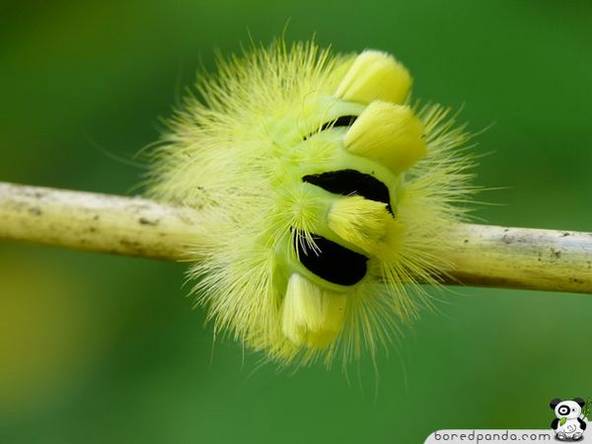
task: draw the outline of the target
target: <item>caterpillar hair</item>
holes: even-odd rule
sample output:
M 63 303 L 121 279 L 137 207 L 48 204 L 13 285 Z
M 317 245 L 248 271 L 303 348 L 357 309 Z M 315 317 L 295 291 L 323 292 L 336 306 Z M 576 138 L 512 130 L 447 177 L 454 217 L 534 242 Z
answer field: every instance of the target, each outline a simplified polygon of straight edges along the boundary
M 472 161 L 463 148 L 470 136 L 456 126 L 448 110 L 438 105 L 418 107 L 410 102 L 411 77 L 407 69 L 391 55 L 370 49 L 357 54 L 337 55 L 312 43 L 287 44 L 277 42 L 219 63 L 217 74 L 200 80 L 197 89 L 201 98 L 189 97 L 170 122 L 170 129 L 154 153 L 149 189 L 150 195 L 160 200 L 199 209 L 203 220 L 195 228 L 198 241 L 188 242 L 187 252 L 194 261 L 190 273 L 198 302 L 206 306 L 216 332 L 225 332 L 280 364 L 306 364 L 320 358 L 329 365 L 336 357 L 346 362 L 360 358 L 365 350 L 373 357 L 379 347 L 386 345 L 400 324 L 416 318 L 420 309 L 431 304 L 422 284 L 438 285 L 447 264 L 435 251 L 441 251 L 450 228 L 465 218 L 467 209 L 459 203 L 470 201 L 474 188 L 469 184 Z

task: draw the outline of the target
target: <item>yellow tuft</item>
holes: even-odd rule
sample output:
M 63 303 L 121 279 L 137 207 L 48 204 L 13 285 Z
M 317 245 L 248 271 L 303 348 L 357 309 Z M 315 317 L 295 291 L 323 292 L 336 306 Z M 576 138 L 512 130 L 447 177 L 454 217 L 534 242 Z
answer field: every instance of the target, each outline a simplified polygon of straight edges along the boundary
M 365 103 L 369 103 L 375 100 L 381 100 L 396 103 L 404 103 L 412 84 L 412 80 L 407 69 L 390 55 L 386 53 L 374 50 L 364 50 L 355 60 L 353 64 L 337 88 L 336 96 L 344 100 Z
M 346 241 L 369 253 L 374 253 L 378 248 L 386 233 L 388 225 L 392 220 L 392 216 L 388 213 L 386 204 L 364 198 L 360 196 L 353 196 L 338 199 L 332 206 L 328 215 L 328 224 L 329 228 Z
M 340 332 L 343 326 L 346 302 L 346 295 L 322 289 L 299 274 L 294 272 L 289 279 L 282 310 L 282 333 L 297 346 L 305 346 L 313 348 L 323 348 L 332 343 Z
M 408 106 L 391 104 L 386 102 L 374 101 L 366 108 L 346 134 L 344 141 L 346 148 L 353 154 L 371 158 L 386 165 L 396 173 L 400 173 L 409 168 L 419 160 L 425 156 L 427 148 L 426 144 L 422 138 L 424 130 L 422 123 Z

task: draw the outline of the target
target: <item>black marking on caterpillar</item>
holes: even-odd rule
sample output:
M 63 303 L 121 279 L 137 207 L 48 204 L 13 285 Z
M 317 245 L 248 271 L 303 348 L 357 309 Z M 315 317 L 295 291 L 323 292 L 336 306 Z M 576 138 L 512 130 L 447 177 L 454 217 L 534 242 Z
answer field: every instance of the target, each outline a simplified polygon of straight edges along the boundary
M 339 116 L 336 120 L 335 120 L 324 123 L 321 127 L 320 132 L 330 128 L 337 127 L 347 127 L 353 125 L 358 116 L 352 115 Z
M 323 124 L 318 132 L 320 132 L 336 127 L 349 127 L 354 123 L 358 116 L 354 115 L 344 115 L 346 116 L 341 116 L 334 120 L 329 121 Z M 316 131 L 303 137 L 304 141 L 313 135 L 318 133 Z
M 306 243 L 300 234 L 295 240 L 295 247 L 297 250 L 300 261 L 305 268 L 319 277 L 329 282 L 341 285 L 348 286 L 354 285 L 360 281 L 365 277 L 367 270 L 367 257 L 344 247 L 319 235 L 311 234 L 317 248 L 313 249 L 305 247 Z
M 380 202 L 387 204 L 387 210 L 394 216 L 392 208 L 390 204 L 390 194 L 387 186 L 379 180 L 372 176 L 352 169 L 341 170 L 310 175 L 303 176 L 302 181 L 308 183 L 318 186 L 330 192 L 347 196 L 354 194 L 359 195 L 367 199 Z

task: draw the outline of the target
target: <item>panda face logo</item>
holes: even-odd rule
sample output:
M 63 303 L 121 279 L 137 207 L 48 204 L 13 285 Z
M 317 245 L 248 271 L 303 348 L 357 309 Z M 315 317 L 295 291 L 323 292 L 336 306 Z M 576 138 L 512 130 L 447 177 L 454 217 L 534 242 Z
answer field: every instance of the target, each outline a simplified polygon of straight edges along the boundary
M 554 431 L 556 440 L 561 441 L 581 441 L 588 425 L 584 420 L 586 402 L 581 398 L 575 398 L 570 400 L 553 399 L 550 403 L 550 408 L 554 411 L 556 418 L 551 422 L 551 427 Z
M 575 419 L 580 417 L 582 413 L 582 407 L 575 401 L 569 400 L 567 401 L 563 401 L 558 404 L 555 408 L 555 413 L 557 417 L 562 418 L 571 419 Z

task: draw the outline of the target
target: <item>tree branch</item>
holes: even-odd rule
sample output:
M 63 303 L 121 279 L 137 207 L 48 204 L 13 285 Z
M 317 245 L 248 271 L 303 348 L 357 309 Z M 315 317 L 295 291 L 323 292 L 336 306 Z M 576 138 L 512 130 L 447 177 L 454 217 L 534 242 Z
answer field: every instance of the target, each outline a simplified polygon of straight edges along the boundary
M 190 209 L 167 206 L 145 199 L 0 183 L 0 238 L 45 244 L 98 252 L 171 260 L 185 260 L 186 247 L 195 237 L 195 227 L 199 222 L 199 212 Z M 453 228 L 449 234 L 449 245 L 443 247 L 442 253 L 451 266 L 447 283 L 478 286 L 592 293 L 592 233 L 464 224 Z

